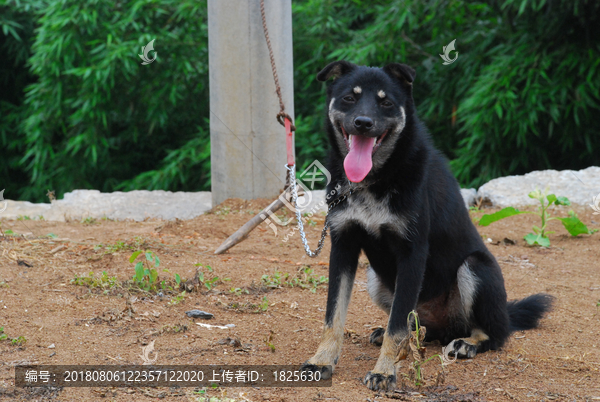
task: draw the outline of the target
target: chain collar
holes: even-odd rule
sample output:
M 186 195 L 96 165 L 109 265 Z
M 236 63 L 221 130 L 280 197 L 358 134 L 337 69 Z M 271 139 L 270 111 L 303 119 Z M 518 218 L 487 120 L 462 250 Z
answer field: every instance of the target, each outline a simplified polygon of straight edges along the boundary
M 296 218 L 300 235 L 305 251 L 308 256 L 313 258 L 318 256 L 322 250 L 329 226 L 328 216 L 331 211 L 340 204 L 347 200 L 349 196 L 356 192 L 366 188 L 369 186 L 363 185 L 355 185 L 348 180 L 348 189 L 341 194 L 333 201 L 329 204 L 327 213 L 319 242 L 314 252 L 309 247 L 305 232 L 301 214 L 297 206 L 297 198 L 298 198 L 295 174 L 295 166 L 291 166 L 285 165 L 289 172 L 290 186 L 292 193 L 292 205 L 294 206 L 296 214 Z

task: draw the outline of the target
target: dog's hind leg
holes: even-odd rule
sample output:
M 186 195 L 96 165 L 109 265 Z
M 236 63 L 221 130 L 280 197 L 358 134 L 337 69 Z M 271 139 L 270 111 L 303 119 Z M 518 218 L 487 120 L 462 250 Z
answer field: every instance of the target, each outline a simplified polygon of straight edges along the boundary
M 484 333 L 481 329 L 477 328 L 472 330 L 471 335 L 467 338 L 459 338 L 452 341 L 447 345 L 445 350 L 449 350 L 449 353 L 460 358 L 473 358 L 477 353 L 479 348 L 483 346 L 489 339 L 488 335 Z
M 329 281 L 329 286 L 325 322 L 321 342 L 314 356 L 309 359 L 303 366 L 303 370 L 320 371 L 324 379 L 329 378 L 332 374 L 341 352 L 344 334 L 344 326 L 358 262 L 360 248 L 350 239 L 332 236 L 332 247 L 330 260 Z
M 457 278 L 462 304 L 462 317 L 471 329 L 471 335 L 466 338 L 455 339 L 447 346 L 453 354 L 461 358 L 472 358 L 478 353 L 484 352 L 490 349 L 496 349 L 502 346 L 509 334 L 509 321 L 506 303 L 506 294 L 500 268 L 494 258 L 482 253 L 478 253 L 467 258 L 464 264 L 459 268 Z
M 383 285 L 379 277 L 370 265 L 367 269 L 367 288 L 370 296 L 374 303 L 389 315 L 394 297 L 393 292 Z M 383 337 L 385 332 L 385 328 L 376 328 L 370 336 L 370 343 L 379 346 L 381 346 L 383 342 Z

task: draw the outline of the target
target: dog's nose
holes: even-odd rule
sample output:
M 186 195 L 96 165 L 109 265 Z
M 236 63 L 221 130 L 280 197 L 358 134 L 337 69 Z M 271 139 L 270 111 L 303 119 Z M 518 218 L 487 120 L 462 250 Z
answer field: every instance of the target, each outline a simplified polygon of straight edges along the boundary
M 354 125 L 357 130 L 361 132 L 366 132 L 370 130 L 373 126 L 374 124 L 372 119 L 368 117 L 364 116 L 358 116 L 360 117 L 356 117 L 354 121 Z

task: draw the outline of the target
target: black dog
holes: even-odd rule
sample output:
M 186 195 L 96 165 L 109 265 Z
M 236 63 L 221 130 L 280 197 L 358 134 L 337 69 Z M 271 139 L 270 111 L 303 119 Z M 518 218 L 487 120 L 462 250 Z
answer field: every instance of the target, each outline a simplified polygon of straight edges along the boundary
M 394 388 L 396 383 L 395 362 L 399 342 L 409 333 L 406 325 L 408 313 L 416 308 L 422 324 L 427 326 L 427 340 L 439 339 L 444 345 L 451 342 L 450 349 L 459 357 L 473 357 L 477 353 L 501 347 L 512 331 L 535 328 L 540 318 L 551 308 L 552 297 L 544 294 L 530 296 L 520 301 L 508 302 L 500 267 L 486 247 L 471 221 L 455 180 L 444 158 L 433 146 L 426 129 L 417 116 L 412 95 L 415 71 L 405 64 L 390 64 L 383 68 L 370 68 L 339 60 L 328 65 L 316 77 L 321 81 L 336 79 L 328 88 L 328 110 L 327 129 L 330 142 L 329 167 L 331 178 L 328 193 L 340 184 L 343 192 L 355 185 L 354 192 L 330 212 L 331 242 L 328 301 L 322 341 L 315 355 L 305 363 L 305 370 L 321 370 L 325 377 L 331 375 L 341 353 L 345 320 L 360 253 L 364 251 L 370 263 L 367 274 L 369 294 L 377 305 L 389 314 L 388 329 L 373 332 L 371 343 L 381 344 L 380 356 L 373 370 L 363 380 L 372 390 Z

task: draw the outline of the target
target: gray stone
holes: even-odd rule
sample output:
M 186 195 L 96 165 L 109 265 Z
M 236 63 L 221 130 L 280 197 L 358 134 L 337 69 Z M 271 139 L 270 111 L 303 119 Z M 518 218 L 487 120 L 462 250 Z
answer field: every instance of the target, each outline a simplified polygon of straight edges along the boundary
M 186 311 L 185 314 L 189 317 L 194 318 L 211 319 L 215 316 L 211 313 L 196 309 L 192 309 L 194 310 Z
M 177 219 L 191 219 L 202 214 L 211 209 L 211 192 L 186 192 L 150 191 L 142 190 L 127 192 L 101 193 L 97 190 L 76 190 L 65 194 L 64 199 L 54 201 L 50 204 L 37 204 L 21 201 L 8 201 L 8 207 L 0 216 L 0 218 L 11 219 L 16 219 L 20 216 L 27 216 L 33 220 L 41 216 L 48 221 L 82 220 L 89 217 L 97 219 L 105 218 L 117 220 L 131 219 L 137 221 L 142 221 L 148 218 L 156 218 L 168 220 Z
M 529 192 L 539 189 L 543 191 L 547 189 L 549 193 L 553 193 L 558 196 L 566 196 L 572 203 L 586 206 L 592 203 L 593 197 L 600 193 L 600 167 L 590 167 L 584 170 L 576 171 L 568 170 L 558 171 L 554 170 L 536 171 L 520 176 L 509 176 L 492 180 L 479 188 L 477 196 L 492 203 L 492 205 L 499 207 L 537 205 L 538 201 L 528 197 Z
M 38 204 L 25 201 L 19 201 L 5 200 L 7 204 L 6 210 L 0 214 L 0 218 L 9 219 L 16 219 L 22 216 L 27 216 L 32 219 L 36 219 L 43 216 L 46 221 L 49 214 L 50 216 L 52 209 L 50 204 L 44 204 L 42 203 Z M 0 209 L 3 208 L 2 202 L 0 202 Z M 62 219 L 51 219 L 54 220 L 60 220 Z M 64 221 L 63 217 L 62 221 Z
M 471 189 L 462 189 L 460 190 L 466 207 L 467 209 L 475 204 L 477 197 L 477 190 L 473 188 L 469 188 Z

